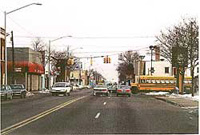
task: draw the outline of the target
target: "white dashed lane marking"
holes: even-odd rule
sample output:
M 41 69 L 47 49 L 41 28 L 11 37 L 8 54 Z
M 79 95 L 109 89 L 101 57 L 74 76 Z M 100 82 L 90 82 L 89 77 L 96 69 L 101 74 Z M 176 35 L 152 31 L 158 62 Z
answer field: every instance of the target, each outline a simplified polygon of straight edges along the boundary
M 108 103 L 105 102 L 102 104 L 106 105 Z
M 100 115 L 100 113 L 97 113 L 96 117 L 95 115 L 95 119 L 98 119 Z

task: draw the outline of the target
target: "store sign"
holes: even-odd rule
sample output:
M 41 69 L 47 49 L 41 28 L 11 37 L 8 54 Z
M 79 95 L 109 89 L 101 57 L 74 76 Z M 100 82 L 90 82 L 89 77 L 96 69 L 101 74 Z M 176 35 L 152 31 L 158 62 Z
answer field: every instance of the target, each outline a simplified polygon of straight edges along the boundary
M 22 68 L 15 68 L 15 72 L 22 72 Z

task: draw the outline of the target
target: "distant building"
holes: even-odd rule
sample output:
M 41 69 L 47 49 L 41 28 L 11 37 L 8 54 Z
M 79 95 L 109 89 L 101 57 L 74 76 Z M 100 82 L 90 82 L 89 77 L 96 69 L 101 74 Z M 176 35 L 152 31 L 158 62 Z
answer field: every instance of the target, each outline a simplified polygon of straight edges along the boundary
M 8 46 L 8 84 L 14 83 L 19 84 L 24 84 L 26 88 L 28 91 L 37 90 L 41 90 L 42 88 L 42 84 L 44 83 L 44 79 L 42 75 L 43 73 L 44 75 L 44 68 L 43 61 L 44 61 L 41 53 L 39 52 L 37 52 L 27 47 L 21 48 L 14 48 L 14 73 L 13 71 L 12 52 L 12 48 Z
M 75 71 L 71 71 L 70 74 L 70 82 L 74 83 L 75 84 L 84 85 L 88 85 L 88 74 L 87 76 L 88 72 L 87 70 L 73 70 Z

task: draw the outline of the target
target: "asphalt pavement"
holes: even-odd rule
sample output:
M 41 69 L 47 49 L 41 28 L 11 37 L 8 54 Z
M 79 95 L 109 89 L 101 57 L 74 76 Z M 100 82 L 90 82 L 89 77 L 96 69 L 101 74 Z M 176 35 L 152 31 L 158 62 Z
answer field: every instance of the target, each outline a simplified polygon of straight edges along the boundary
M 190 114 L 189 112 L 182 108 L 157 99 L 153 97 L 139 94 L 132 95 L 131 97 L 122 96 L 118 97 L 114 94 L 110 95 L 109 97 L 105 96 L 92 96 L 92 90 L 82 90 L 80 91 L 72 92 L 71 96 L 62 97 L 64 96 L 55 97 L 48 94 L 39 94 L 27 99 L 8 101 L 2 103 L 2 130 L 2 134 L 27 135 L 56 134 L 122 134 L 192 134 L 198 134 L 198 116 Z

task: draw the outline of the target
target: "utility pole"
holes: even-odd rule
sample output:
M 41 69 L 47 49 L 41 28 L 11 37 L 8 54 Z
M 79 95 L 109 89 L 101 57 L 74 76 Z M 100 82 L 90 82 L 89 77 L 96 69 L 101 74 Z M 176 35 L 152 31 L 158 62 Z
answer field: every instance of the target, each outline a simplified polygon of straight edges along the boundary
M 14 52 L 14 42 L 13 31 L 11 31 L 11 35 L 12 49 L 12 84 L 16 83 L 15 82 L 15 65 Z
M 51 41 L 49 39 L 49 49 L 48 62 L 48 88 L 50 91 L 51 83 L 51 79 L 50 66 L 50 62 L 51 52 L 50 54 L 51 48 L 50 49 L 51 43 Z
M 194 58 L 192 54 L 193 48 L 192 38 L 193 34 L 192 35 L 193 31 L 193 28 L 192 30 L 193 24 L 192 20 L 191 22 L 191 31 L 190 42 L 191 46 L 190 53 L 190 62 L 191 70 L 192 82 L 191 80 L 192 85 L 191 89 L 192 95 L 193 98 L 194 94 L 194 87 L 193 89 L 194 85 L 194 67 L 192 61 Z

